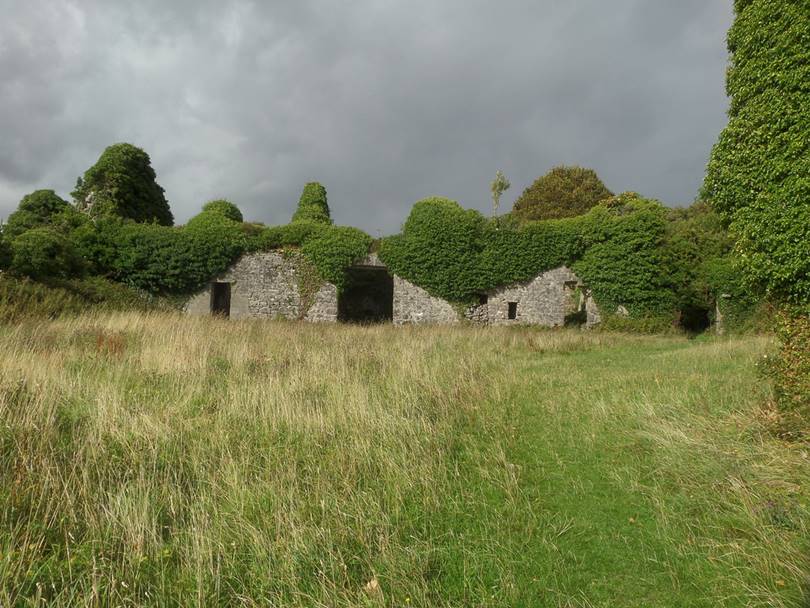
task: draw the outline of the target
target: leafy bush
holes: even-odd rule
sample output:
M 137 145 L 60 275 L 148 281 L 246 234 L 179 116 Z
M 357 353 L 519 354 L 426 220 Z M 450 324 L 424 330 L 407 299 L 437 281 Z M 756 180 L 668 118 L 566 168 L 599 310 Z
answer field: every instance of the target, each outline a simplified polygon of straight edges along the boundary
M 75 210 L 52 190 L 37 190 L 23 197 L 16 211 L 9 216 L 3 231 L 7 238 L 12 239 L 30 229 L 40 227 L 57 224 L 58 225 L 65 221 L 65 215 Z
M 330 227 L 325 231 L 312 233 L 310 237 L 304 240 L 301 246 L 301 252 L 315 267 L 322 278 L 336 285 L 339 291 L 346 287 L 346 271 L 353 263 L 367 255 L 372 239 L 366 234 L 358 229 L 350 227 Z
M 10 243 L 0 233 L 0 271 L 7 269 L 11 264 L 13 255 Z
M 424 288 L 434 295 L 453 301 L 462 302 L 471 298 L 483 282 L 479 274 L 480 256 L 484 244 L 483 237 L 484 217 L 476 211 L 463 209 L 457 202 L 445 198 L 433 197 L 415 203 L 400 235 L 384 239 L 380 248 L 380 256 L 392 272 Z
M 779 350 L 776 356 L 771 359 L 768 370 L 773 381 L 775 396 L 783 412 L 794 418 L 788 426 L 795 428 L 798 424 L 802 429 L 807 430 L 807 422 L 810 418 L 810 317 L 797 310 L 783 309 L 776 317 L 776 332 L 779 339 Z
M 84 176 L 78 180 L 76 188 L 72 194 L 80 210 L 86 211 L 95 216 L 112 215 L 138 222 L 155 222 L 159 224 L 169 226 L 173 224 L 173 216 L 165 197 L 163 188 L 157 183 L 148 153 L 128 143 L 120 143 L 108 147 L 102 154 L 96 164 L 85 172 Z
M 580 228 L 585 247 L 584 255 L 573 265 L 573 270 L 591 289 L 597 303 L 608 314 L 622 304 L 634 317 L 647 315 L 658 316 L 675 315 L 675 298 L 664 271 L 662 249 L 666 226 L 666 209 L 656 201 L 644 199 L 633 193 L 624 193 L 601 203 L 580 219 Z
M 301 246 L 308 238 L 316 236 L 328 230 L 328 226 L 317 222 L 306 220 L 301 220 L 287 225 L 267 227 L 258 236 L 255 241 L 255 248 L 261 250 L 266 250 L 294 246 Z
M 237 206 L 229 201 L 224 199 L 218 199 L 209 202 L 204 205 L 201 213 L 196 217 L 200 217 L 211 214 L 218 215 L 235 222 L 243 222 L 243 215 Z
M 575 166 L 558 166 L 539 178 L 523 192 L 514 204 L 512 214 L 522 221 L 556 219 L 581 215 L 612 194 L 605 186 L 593 170 Z
M 82 261 L 71 242 L 52 228 L 44 227 L 30 229 L 16 237 L 11 244 L 12 258 L 10 268 L 14 273 L 36 279 L 59 278 L 65 278 L 81 274 L 83 269 Z
M 332 222 L 328 205 L 326 189 L 320 184 L 316 182 L 311 182 L 306 184 L 301 195 L 297 209 L 292 218 L 292 222 L 308 221 L 326 224 L 331 224 Z
M 199 288 L 213 277 L 224 272 L 245 249 L 246 238 L 239 224 L 220 215 L 180 228 L 131 223 L 123 224 L 119 233 L 120 245 L 113 267 L 114 276 L 119 280 L 152 293 L 187 293 Z

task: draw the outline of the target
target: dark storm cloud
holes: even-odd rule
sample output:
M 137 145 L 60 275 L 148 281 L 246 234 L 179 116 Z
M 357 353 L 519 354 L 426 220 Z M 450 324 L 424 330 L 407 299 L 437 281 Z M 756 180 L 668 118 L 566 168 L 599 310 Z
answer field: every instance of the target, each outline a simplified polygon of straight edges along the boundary
M 0 0 L 5 20 L 0 27 L 0 217 L 7 215 L 25 192 L 47 186 L 67 196 L 78 177 L 109 143 L 128 141 L 147 149 L 179 222 L 186 220 L 208 199 L 225 196 L 240 204 L 246 217 L 270 223 L 288 222 L 303 183 L 314 179 L 326 184 L 336 222 L 362 227 L 373 234 L 396 232 L 413 202 L 427 195 L 444 195 L 486 212 L 489 182 L 501 168 L 514 184 L 501 204 L 505 210 L 526 186 L 556 163 L 593 166 L 612 190 L 635 190 L 672 204 L 690 203 L 699 188 L 709 150 L 725 122 L 725 33 L 731 21 L 731 0 L 571 0 L 487 0 L 368 0 L 346 3 L 312 0 L 283 3 L 232 1 L 61 2 Z

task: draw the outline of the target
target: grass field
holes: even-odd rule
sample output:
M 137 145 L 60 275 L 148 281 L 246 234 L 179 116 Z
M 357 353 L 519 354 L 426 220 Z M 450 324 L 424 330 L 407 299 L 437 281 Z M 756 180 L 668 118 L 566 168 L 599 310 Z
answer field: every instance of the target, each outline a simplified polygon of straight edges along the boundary
M 810 462 L 806 445 L 781 441 L 770 431 L 767 388 L 759 379 L 755 362 L 771 346 L 766 338 L 687 339 L 519 329 L 351 327 L 272 322 L 236 322 L 134 313 L 0 327 L 0 606 L 706 606 L 808 606 Z

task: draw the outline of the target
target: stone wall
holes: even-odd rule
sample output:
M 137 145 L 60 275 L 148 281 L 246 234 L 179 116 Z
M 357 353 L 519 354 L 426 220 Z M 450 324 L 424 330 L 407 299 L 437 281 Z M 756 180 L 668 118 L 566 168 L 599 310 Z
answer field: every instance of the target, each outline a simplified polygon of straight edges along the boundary
M 261 252 L 244 255 L 227 271 L 213 281 L 231 283 L 230 316 L 235 319 L 250 317 L 300 319 L 319 322 L 334 322 L 338 320 L 339 310 L 337 288 L 331 283 L 324 283 L 313 297 L 309 310 L 303 311 L 298 288 L 298 266 L 294 254 L 283 255 L 277 252 Z M 600 322 L 599 312 L 590 293 L 572 271 L 565 266 L 545 272 L 528 282 L 502 287 L 482 296 L 482 302 L 469 308 L 463 315 L 469 321 L 479 324 L 522 324 L 554 327 L 564 325 L 567 316 L 577 312 L 587 327 Z M 459 311 L 447 301 L 433 296 L 422 288 L 398 276 L 393 276 L 393 323 L 398 325 L 409 324 L 454 324 L 460 321 Z M 210 285 L 187 301 L 185 309 L 189 314 L 211 315 L 211 290 Z M 357 264 L 358 268 L 385 268 L 374 254 Z M 516 319 L 508 319 L 510 302 L 516 304 Z
M 459 322 L 459 317 L 457 311 L 449 302 L 431 295 L 425 290 L 396 275 L 393 277 L 394 283 L 393 308 L 393 323 L 398 325 L 409 324 L 450 324 Z
M 313 303 L 308 310 L 303 312 L 298 287 L 298 270 L 294 254 L 285 256 L 277 252 L 259 252 L 244 255 L 224 273 L 211 282 L 230 282 L 231 289 L 230 317 L 235 319 L 255 317 L 260 318 L 280 318 L 294 319 L 303 318 L 313 321 L 337 321 L 337 291 L 334 285 L 326 282 L 314 296 Z M 211 290 L 210 285 L 187 301 L 185 309 L 188 314 L 211 315 Z
M 530 281 L 503 287 L 488 293 L 486 316 L 490 324 L 527 324 L 553 327 L 565 325 L 567 315 L 583 311 L 586 326 L 598 323 L 598 312 L 592 299 L 577 276 L 568 267 L 560 267 L 540 274 Z M 516 303 L 516 312 L 515 319 L 509 319 L 509 302 Z

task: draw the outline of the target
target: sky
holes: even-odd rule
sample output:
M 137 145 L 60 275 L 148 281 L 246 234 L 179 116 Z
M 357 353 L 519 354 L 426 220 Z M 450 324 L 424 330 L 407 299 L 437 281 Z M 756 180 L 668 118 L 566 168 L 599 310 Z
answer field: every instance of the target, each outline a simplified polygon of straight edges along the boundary
M 77 180 L 109 144 L 125 141 L 146 149 L 179 224 L 196 214 L 207 200 L 224 197 L 239 205 L 246 219 L 272 224 L 288 223 L 305 182 L 318 181 L 326 186 L 335 223 L 357 226 L 376 236 L 397 232 L 417 199 L 443 195 L 490 214 L 489 184 L 500 168 L 513 185 L 500 202 L 505 212 L 528 185 L 557 164 L 575 164 L 593 168 L 613 192 L 632 190 L 674 206 L 689 205 L 697 195 L 712 145 L 727 121 L 725 34 L 732 21 L 732 0 L 293 0 L 160 0 L 118 1 L 0 0 L 0 183 L 0 219 L 12 212 L 23 195 L 39 188 L 53 189 L 67 199 Z

